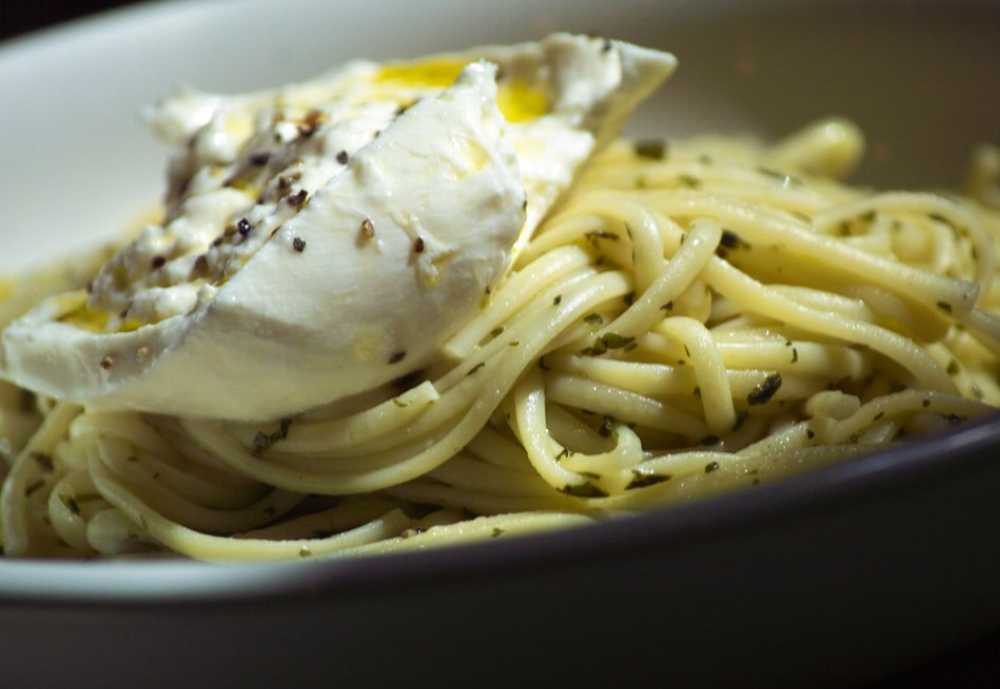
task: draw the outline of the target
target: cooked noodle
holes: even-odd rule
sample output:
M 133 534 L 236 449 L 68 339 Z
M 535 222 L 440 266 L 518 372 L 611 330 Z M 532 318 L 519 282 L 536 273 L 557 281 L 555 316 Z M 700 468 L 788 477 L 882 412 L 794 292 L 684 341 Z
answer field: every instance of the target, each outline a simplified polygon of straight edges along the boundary
M 995 253 L 1000 235 L 995 151 L 981 150 L 969 185 L 975 199 L 906 192 L 877 193 L 840 184 L 863 148 L 852 126 L 835 122 L 805 131 L 770 149 L 748 141 L 702 138 L 669 147 L 620 141 L 596 157 L 575 187 L 543 224 L 503 283 L 484 296 L 481 312 L 447 343 L 434 367 L 408 376 L 355 410 L 338 405 L 262 426 L 81 409 L 0 384 L 0 433 L 9 469 L 2 491 L 3 544 L 7 555 L 81 557 L 164 550 L 204 560 L 281 559 L 381 552 L 484 539 L 583 523 L 773 481 L 986 414 L 999 404 L 1000 292 Z M 101 262 L 97 254 L 73 275 L 49 269 L 16 283 L 0 309 L 0 327 L 44 295 L 82 284 Z

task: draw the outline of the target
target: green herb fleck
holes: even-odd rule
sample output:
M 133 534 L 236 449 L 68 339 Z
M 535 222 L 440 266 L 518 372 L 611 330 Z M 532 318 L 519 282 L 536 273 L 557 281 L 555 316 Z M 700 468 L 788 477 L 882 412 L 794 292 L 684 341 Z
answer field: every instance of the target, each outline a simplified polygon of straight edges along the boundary
M 608 231 L 590 231 L 583 234 L 591 243 L 596 244 L 597 240 L 603 239 L 611 241 L 618 241 L 620 236 L 616 233 Z
M 733 431 L 739 430 L 743 425 L 748 417 L 748 412 L 745 410 L 738 412 L 733 427 Z
M 938 301 L 937 304 L 938 308 L 948 313 L 952 313 L 952 306 L 948 303 L 944 301 Z
M 633 149 L 636 155 L 643 158 L 655 160 L 664 160 L 668 153 L 668 149 L 666 141 L 662 139 L 640 139 L 633 142 Z
M 480 362 L 475 366 L 468 372 L 467 376 L 471 376 L 477 372 L 485 366 L 485 362 Z
M 748 404 L 753 405 L 765 404 L 770 400 L 782 385 L 782 379 L 780 373 L 775 373 L 770 375 L 761 383 L 756 386 L 749 394 L 747 398 Z
M 585 498 L 603 498 L 609 496 L 605 491 L 589 482 L 575 485 L 569 484 L 560 489 L 562 493 L 576 497 Z
M 728 249 L 750 249 L 751 245 L 734 232 L 724 228 L 720 240 L 720 245 Z
M 491 538 L 497 538 L 503 534 L 504 530 L 500 528 L 496 527 L 495 526 L 492 530 L 491 534 Z
M 603 323 L 603 318 L 599 314 L 595 313 L 591 313 L 584 317 L 584 322 L 591 325 L 599 325 Z
M 641 472 L 640 470 L 634 469 L 632 471 L 633 477 L 630 482 L 626 485 L 626 490 L 629 490 L 646 487 L 668 481 L 673 477 L 669 474 L 662 474 Z
M 712 473 L 720 468 L 719 462 L 715 461 L 707 463 L 704 470 L 706 474 Z
M 52 457 L 44 453 L 38 452 L 32 452 L 29 454 L 38 466 L 40 470 L 47 473 L 51 473 L 54 469 L 54 463 Z
M 81 512 L 80 506 L 74 497 L 65 495 L 60 495 L 60 500 L 73 515 L 79 516 Z
M 597 433 L 603 437 L 607 437 L 611 436 L 618 421 L 614 417 L 605 415 Z

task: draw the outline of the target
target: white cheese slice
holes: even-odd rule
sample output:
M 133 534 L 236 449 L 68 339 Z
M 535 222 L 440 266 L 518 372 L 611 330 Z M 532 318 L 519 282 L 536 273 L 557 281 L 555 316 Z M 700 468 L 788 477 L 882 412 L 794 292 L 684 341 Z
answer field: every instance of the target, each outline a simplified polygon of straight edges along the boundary
M 0 348 L 1 376 L 49 395 L 104 407 L 239 420 L 274 419 L 367 391 L 428 363 L 442 342 L 475 313 L 486 287 L 495 282 L 588 157 L 615 135 L 627 114 L 673 70 L 673 56 L 614 41 L 556 34 L 538 43 L 488 48 L 394 64 L 355 62 L 318 79 L 272 91 L 233 97 L 185 92 L 160 104 L 149 116 L 155 130 L 182 148 L 171 164 L 166 222 L 149 227 L 102 268 L 89 294 L 67 294 L 47 301 L 4 331 Z

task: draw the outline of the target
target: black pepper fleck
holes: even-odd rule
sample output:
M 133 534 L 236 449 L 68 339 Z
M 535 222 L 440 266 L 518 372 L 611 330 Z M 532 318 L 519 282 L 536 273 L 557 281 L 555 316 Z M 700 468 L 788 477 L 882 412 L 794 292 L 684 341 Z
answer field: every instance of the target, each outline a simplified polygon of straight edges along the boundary
M 342 150 L 336 154 L 336 158 L 337 162 L 345 166 L 349 161 L 349 156 L 346 150 Z
M 375 234 L 375 230 L 373 222 L 368 218 L 364 218 L 361 223 L 360 228 L 360 235 L 362 239 L 367 240 L 374 238 Z
M 250 163 L 255 166 L 264 166 L 269 162 L 270 158 L 270 153 L 266 151 L 262 151 L 253 153 L 249 158 Z
M 413 243 L 413 251 L 418 254 L 423 253 L 425 249 L 425 243 L 424 238 L 417 236 Z
M 251 224 L 247 218 L 241 218 L 237 223 L 237 230 L 242 237 L 247 237 L 253 229 Z
M 100 363 L 100 367 L 105 370 L 109 370 L 113 365 L 113 359 L 110 355 L 106 355 L 101 359 Z
M 294 237 L 292 244 L 293 248 L 296 252 L 303 253 L 306 247 L 306 242 L 299 237 Z
M 299 191 L 294 194 L 289 195 L 287 198 L 288 204 L 295 206 L 302 206 L 305 202 L 308 196 L 308 192 L 304 189 L 300 189 Z

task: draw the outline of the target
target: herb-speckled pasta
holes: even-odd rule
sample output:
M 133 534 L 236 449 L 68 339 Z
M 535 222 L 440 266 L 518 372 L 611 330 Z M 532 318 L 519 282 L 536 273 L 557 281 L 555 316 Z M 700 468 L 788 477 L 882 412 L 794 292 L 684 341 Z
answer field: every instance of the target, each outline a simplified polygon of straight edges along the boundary
M 1 495 L 4 551 L 13 556 L 94 557 L 163 550 L 205 560 L 299 559 L 421 548 L 568 526 L 771 481 L 986 414 L 999 404 L 1000 289 L 995 260 L 1000 233 L 995 149 L 977 152 L 967 198 L 908 192 L 877 193 L 840 184 L 861 153 L 861 135 L 848 123 L 829 120 L 771 147 L 733 139 L 706 138 L 680 143 L 619 141 L 593 160 L 572 192 L 552 211 L 501 286 L 484 295 L 480 313 L 447 343 L 434 365 L 376 393 L 364 408 L 333 406 L 262 426 L 89 410 L 40 398 L 7 384 L 0 388 L 0 442 L 7 474 Z M 13 284 L 0 308 L 0 326 L 46 294 L 85 282 L 100 260 L 77 262 L 77 272 L 44 271 Z

